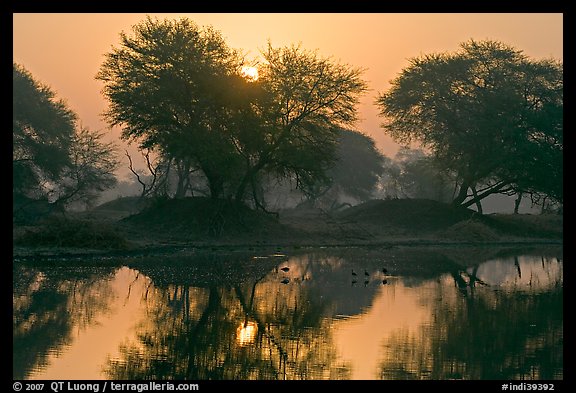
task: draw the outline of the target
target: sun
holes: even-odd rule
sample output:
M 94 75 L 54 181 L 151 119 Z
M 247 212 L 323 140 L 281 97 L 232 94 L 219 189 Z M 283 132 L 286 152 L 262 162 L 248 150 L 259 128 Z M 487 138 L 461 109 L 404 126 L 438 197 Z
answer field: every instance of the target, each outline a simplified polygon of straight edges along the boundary
M 258 78 L 258 71 L 256 67 L 248 66 L 243 66 L 241 70 L 242 75 L 247 79 L 251 81 L 256 81 Z

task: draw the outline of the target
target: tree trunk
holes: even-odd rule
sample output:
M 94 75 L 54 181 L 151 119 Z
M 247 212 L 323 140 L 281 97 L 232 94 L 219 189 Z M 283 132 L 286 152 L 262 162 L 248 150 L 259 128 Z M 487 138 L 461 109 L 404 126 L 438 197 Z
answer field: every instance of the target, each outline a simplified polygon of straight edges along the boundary
M 489 195 L 493 194 L 498 193 L 507 185 L 510 183 L 502 182 L 497 184 L 496 184 L 486 189 L 482 192 L 480 194 L 476 194 L 473 198 L 465 202 L 461 202 L 461 206 L 465 207 L 469 207 L 473 204 L 478 204 L 476 203 Z
M 242 180 L 236 191 L 235 198 L 235 200 L 239 202 L 243 201 L 246 190 L 246 188 L 249 182 L 249 173 L 246 173 L 242 179 Z
M 213 199 L 219 199 L 222 194 L 223 190 L 223 185 L 221 181 L 219 180 L 212 179 L 212 180 L 208 179 L 210 194 L 210 198 Z
M 243 201 L 248 185 L 254 185 L 255 181 L 255 177 L 258 172 L 265 166 L 265 160 L 261 160 L 254 166 L 247 168 L 245 173 L 240 184 L 237 189 L 235 196 L 235 200 L 239 202 Z
M 476 206 L 479 214 L 483 214 L 482 206 L 481 204 L 481 200 L 478 196 L 475 186 L 471 187 L 471 188 Z
M 519 212 L 519 206 L 520 206 L 523 195 L 522 191 L 517 193 L 517 198 L 515 199 L 514 210 L 513 214 L 518 214 Z
M 174 198 L 177 199 L 181 199 L 185 197 L 186 189 L 184 186 L 185 180 L 185 179 L 180 172 L 178 175 L 178 179 L 176 192 Z
M 542 205 L 540 214 L 544 214 L 546 211 L 546 204 L 547 196 L 546 196 L 544 197 L 543 197 L 542 201 Z
M 463 181 L 460 187 L 459 191 L 457 195 L 452 202 L 453 205 L 459 205 L 463 203 L 467 196 L 467 192 L 470 184 L 468 181 Z
M 224 182 L 222 178 L 217 171 L 213 171 L 205 166 L 200 166 L 201 169 L 205 176 L 207 181 L 211 199 L 219 199 L 224 191 Z
M 190 164 L 186 162 L 181 161 L 177 163 L 177 177 L 178 175 L 177 189 L 175 195 L 175 199 L 181 199 L 185 197 L 187 189 L 187 180 L 189 176 Z

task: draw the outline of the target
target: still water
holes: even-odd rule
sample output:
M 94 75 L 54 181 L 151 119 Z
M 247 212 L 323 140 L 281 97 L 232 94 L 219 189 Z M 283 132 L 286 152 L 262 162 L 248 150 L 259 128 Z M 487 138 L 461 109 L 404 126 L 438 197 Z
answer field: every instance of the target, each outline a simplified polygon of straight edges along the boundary
M 384 379 L 388 380 L 429 379 L 563 379 L 563 264 L 561 246 L 558 250 L 425 249 L 327 249 L 269 253 L 264 252 L 167 256 L 99 261 L 35 262 L 13 262 L 13 379 L 197 379 Z

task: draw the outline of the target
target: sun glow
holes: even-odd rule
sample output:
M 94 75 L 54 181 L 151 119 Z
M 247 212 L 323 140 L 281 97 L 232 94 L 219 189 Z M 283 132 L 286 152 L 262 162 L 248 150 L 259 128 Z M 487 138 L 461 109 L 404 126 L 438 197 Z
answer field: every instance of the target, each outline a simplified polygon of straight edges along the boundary
M 256 337 L 257 332 L 258 328 L 256 323 L 252 321 L 246 321 L 240 325 L 237 330 L 237 340 L 240 346 L 245 346 L 253 343 Z
M 248 66 L 243 66 L 241 70 L 243 76 L 247 79 L 251 81 L 256 81 L 258 78 L 258 71 L 256 67 Z

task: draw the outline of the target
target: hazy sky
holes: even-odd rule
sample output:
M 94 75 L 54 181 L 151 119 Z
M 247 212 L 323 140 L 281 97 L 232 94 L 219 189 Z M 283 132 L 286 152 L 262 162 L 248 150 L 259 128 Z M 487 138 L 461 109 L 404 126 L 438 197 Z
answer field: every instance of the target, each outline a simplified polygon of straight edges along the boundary
M 106 53 L 119 44 L 119 34 L 122 30 L 130 34 L 132 26 L 147 17 L 172 18 L 187 17 L 201 26 L 209 25 L 221 32 L 229 46 L 243 50 L 249 58 L 258 56 L 269 40 L 274 47 L 300 43 L 306 49 L 317 50 L 320 55 L 330 57 L 335 61 L 366 69 L 364 76 L 371 90 L 362 98 L 360 108 L 360 121 L 355 128 L 373 137 L 382 151 L 392 157 L 399 148 L 382 131 L 374 102 L 377 95 L 388 88 L 390 83 L 408 63 L 408 59 L 433 52 L 456 51 L 461 43 L 470 39 L 481 40 L 488 39 L 500 41 L 521 50 L 532 58 L 552 58 L 563 60 L 563 15 L 559 13 L 302 13 L 200 13 L 196 14 L 90 13 L 15 13 L 13 17 L 13 61 L 22 65 L 40 82 L 50 86 L 59 98 L 65 99 L 71 109 L 77 113 L 83 125 L 95 130 L 106 130 L 107 126 L 100 116 L 107 104 L 101 93 L 102 83 L 94 79 Z M 120 131 L 112 129 L 110 138 L 117 139 Z

